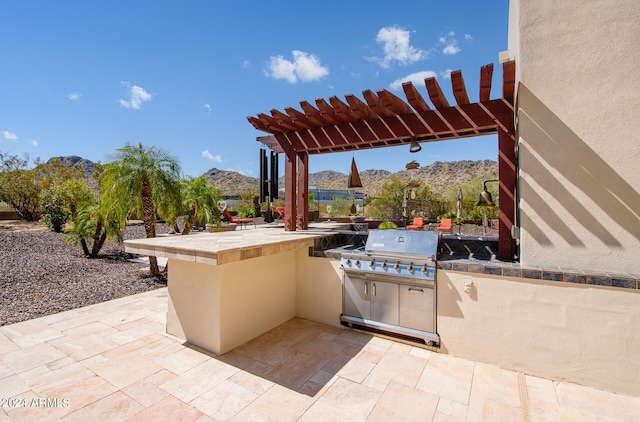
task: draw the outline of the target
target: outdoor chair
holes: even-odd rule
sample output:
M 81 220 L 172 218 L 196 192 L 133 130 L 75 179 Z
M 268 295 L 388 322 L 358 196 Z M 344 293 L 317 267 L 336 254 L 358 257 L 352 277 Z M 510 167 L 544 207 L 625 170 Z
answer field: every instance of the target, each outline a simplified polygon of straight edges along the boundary
M 224 209 L 223 214 L 223 220 L 228 222 L 232 224 L 239 224 L 242 229 L 246 224 L 251 223 L 255 224 L 254 220 L 250 218 L 237 218 L 231 215 L 231 214 L 228 209 Z
M 285 211 L 284 207 L 276 207 L 276 212 L 278 213 L 279 217 L 279 218 L 284 219 L 285 215 Z
M 442 218 L 440 224 L 438 228 L 438 231 L 443 232 L 451 232 L 452 228 L 452 219 L 450 218 Z
M 417 217 L 413 219 L 413 223 L 410 225 L 406 226 L 406 229 L 413 230 L 422 230 L 424 225 L 424 221 L 423 217 Z

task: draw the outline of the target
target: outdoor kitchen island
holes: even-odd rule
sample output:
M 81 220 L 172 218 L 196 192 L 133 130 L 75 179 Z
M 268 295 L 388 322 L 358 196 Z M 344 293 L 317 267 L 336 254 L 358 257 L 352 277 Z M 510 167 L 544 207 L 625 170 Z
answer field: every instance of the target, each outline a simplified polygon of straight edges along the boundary
M 320 223 L 317 228 L 304 231 L 287 232 L 279 228 L 263 228 L 216 233 L 198 233 L 186 236 L 175 235 L 125 241 L 126 252 L 168 259 L 168 283 L 169 299 L 167 321 L 167 333 L 186 340 L 192 344 L 217 354 L 223 354 L 297 316 L 337 326 L 341 309 L 341 273 L 338 261 L 312 256 L 314 244 L 326 242 L 337 235 L 343 225 L 335 223 Z

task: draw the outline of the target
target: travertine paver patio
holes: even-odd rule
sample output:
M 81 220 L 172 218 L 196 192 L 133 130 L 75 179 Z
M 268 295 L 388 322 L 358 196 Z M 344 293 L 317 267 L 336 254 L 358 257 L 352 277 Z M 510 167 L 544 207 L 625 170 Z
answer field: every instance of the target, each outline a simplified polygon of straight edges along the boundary
M 217 420 L 301 420 L 305 421 L 350 420 L 386 421 L 391 420 L 451 421 L 556 420 L 594 421 L 603 420 L 640 421 L 640 399 L 563 382 L 555 382 L 425 350 L 421 348 L 358 332 L 298 319 L 294 319 L 222 356 L 213 356 L 164 333 L 167 303 L 166 288 L 0 328 L 0 420 L 140 420 L 202 421 Z

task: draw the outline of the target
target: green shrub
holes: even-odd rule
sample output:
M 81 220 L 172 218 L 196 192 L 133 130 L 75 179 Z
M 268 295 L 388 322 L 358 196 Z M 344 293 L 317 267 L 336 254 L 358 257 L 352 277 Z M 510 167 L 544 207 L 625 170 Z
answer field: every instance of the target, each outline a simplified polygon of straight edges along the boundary
M 396 229 L 397 227 L 398 226 L 394 223 L 390 221 L 382 221 L 378 226 L 379 229 Z

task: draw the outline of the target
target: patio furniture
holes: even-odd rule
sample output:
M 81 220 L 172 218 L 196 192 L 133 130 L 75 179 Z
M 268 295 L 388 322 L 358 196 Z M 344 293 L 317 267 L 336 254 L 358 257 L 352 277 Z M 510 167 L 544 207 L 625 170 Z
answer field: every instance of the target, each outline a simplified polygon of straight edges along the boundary
M 283 207 L 276 207 L 276 212 L 278 213 L 279 217 L 279 218 L 284 219 L 285 215 L 285 208 Z
M 417 217 L 413 219 L 413 223 L 405 227 L 409 230 L 422 230 L 424 226 L 424 218 L 422 217 Z
M 439 228 L 438 226 L 438 231 L 443 232 L 451 232 L 452 228 L 452 219 L 450 218 L 443 218 L 440 223 Z
M 254 220 L 250 218 L 237 218 L 231 215 L 231 214 L 228 209 L 224 209 L 223 212 L 223 221 L 226 221 L 232 224 L 239 224 L 242 229 L 246 224 L 251 223 L 255 224 Z

